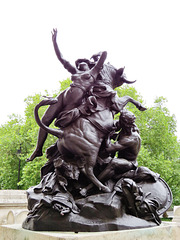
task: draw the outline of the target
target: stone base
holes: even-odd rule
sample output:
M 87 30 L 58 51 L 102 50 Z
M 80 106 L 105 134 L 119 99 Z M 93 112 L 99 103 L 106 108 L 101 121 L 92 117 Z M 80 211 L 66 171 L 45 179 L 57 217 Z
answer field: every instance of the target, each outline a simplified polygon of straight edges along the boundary
M 82 233 L 58 232 L 39 232 L 22 229 L 21 225 L 0 225 L 0 240 L 23 240 L 25 239 L 32 240 L 36 239 L 41 240 L 95 240 L 93 239 L 100 240 L 136 240 L 134 239 L 143 240 L 179 240 L 180 232 L 180 224 L 174 223 L 164 223 L 160 226 L 156 227 L 132 230 L 114 231 L 100 232 Z
M 180 206 L 175 206 L 174 209 L 174 216 L 172 220 L 172 222 L 178 222 L 180 225 Z
M 97 218 L 91 219 L 80 216 L 81 215 L 71 213 L 62 217 L 57 211 L 55 211 L 51 210 L 49 213 L 45 212 L 46 214 L 43 215 L 43 217 L 44 218 L 40 217 L 38 219 L 34 217 L 29 219 L 28 218 L 23 222 L 22 227 L 27 230 L 38 231 L 48 231 L 77 232 L 94 232 L 111 231 L 135 229 L 153 227 L 157 226 L 157 224 L 153 222 L 142 219 L 129 215 L 124 214 L 122 215 L 124 216 L 113 219 L 104 218 L 104 219 Z
M 11 224 L 17 223 L 18 224 L 22 222 L 22 218 L 23 220 L 27 215 L 28 212 L 27 207 L 27 195 L 25 190 L 0 190 L 0 225 Z
M 12 210 L 8 212 L 7 217 L 7 224 L 21 224 L 27 216 L 28 212 L 28 210 L 26 209 L 22 209 L 18 210 Z

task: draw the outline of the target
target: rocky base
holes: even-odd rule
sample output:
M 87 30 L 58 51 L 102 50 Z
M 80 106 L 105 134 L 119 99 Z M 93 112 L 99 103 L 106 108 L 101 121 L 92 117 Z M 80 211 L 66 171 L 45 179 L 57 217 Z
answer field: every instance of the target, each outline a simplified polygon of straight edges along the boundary
M 142 228 L 152 227 L 157 226 L 154 222 L 145 221 L 145 220 L 128 215 L 124 214 L 123 217 L 121 217 L 111 220 L 113 219 L 99 219 L 95 218 L 90 220 L 81 216 L 72 213 L 65 216 L 60 216 L 58 212 L 50 210 L 49 212 L 48 209 L 46 215 L 39 219 L 33 218 L 24 220 L 23 225 L 22 225 L 24 229 L 36 231 L 59 231 L 68 232 L 66 231 L 73 232 L 92 232 L 109 231 L 122 230 Z
M 112 184 L 112 192 L 108 193 L 98 193 L 84 197 L 80 197 L 75 200 L 70 192 L 65 190 L 58 184 L 56 176 L 53 172 L 45 176 L 39 185 L 29 188 L 27 192 L 29 212 L 26 219 L 23 223 L 22 228 L 34 231 L 51 231 L 74 232 L 96 232 L 107 231 L 124 230 L 142 228 L 154 227 L 160 224 L 161 221 L 159 216 L 169 205 L 171 195 L 166 184 L 159 178 L 153 182 L 140 182 L 139 185 L 129 178 L 120 179 L 116 184 Z M 162 201 L 162 207 L 157 201 L 157 190 L 158 188 L 159 192 L 158 196 Z

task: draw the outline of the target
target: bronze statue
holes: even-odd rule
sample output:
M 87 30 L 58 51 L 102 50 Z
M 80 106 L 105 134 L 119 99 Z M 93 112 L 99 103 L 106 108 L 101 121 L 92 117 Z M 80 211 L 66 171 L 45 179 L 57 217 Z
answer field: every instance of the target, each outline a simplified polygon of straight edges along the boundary
M 31 161 L 35 158 L 42 155 L 42 147 L 48 133 L 58 138 L 55 144 L 49 147 L 46 151 L 48 161 L 41 170 L 42 181 L 37 185 L 27 190 L 29 213 L 23 224 L 23 228 L 33 230 L 88 231 L 103 231 L 155 226 L 161 223 L 159 215 L 168 209 L 172 201 L 171 190 L 160 176 L 145 167 L 138 167 L 137 158 L 141 144 L 141 140 L 138 128 L 135 123 L 135 115 L 125 109 L 126 103 L 131 102 L 141 111 L 147 110 L 141 104 L 129 96 L 119 97 L 113 89 L 125 83 L 131 84 L 135 81 L 128 81 L 124 73 L 124 68 L 116 69 L 110 64 L 105 63 L 107 55 L 105 51 L 93 55 L 90 60 L 86 59 L 78 59 L 75 67 L 63 58 L 56 41 L 57 32 L 54 28 L 52 36 L 55 52 L 60 62 L 72 75 L 72 85 L 56 98 L 49 98 L 42 100 L 35 108 L 35 118 L 40 128 L 37 146 L 34 152 L 27 161 Z M 50 105 L 41 121 L 38 115 L 39 108 L 45 105 Z M 47 126 L 55 119 L 56 130 Z M 119 121 L 114 121 L 114 115 L 120 113 Z
M 93 86 L 94 90 L 96 88 L 98 92 L 102 89 L 103 94 L 108 94 L 115 95 L 115 92 L 111 89 L 126 83 L 134 83 L 127 80 L 123 72 L 124 71 L 123 67 L 117 70 L 109 64 L 103 65 L 106 58 L 107 53 L 105 52 L 93 55 L 92 58 L 97 61 L 93 62 L 86 59 L 78 59 L 76 62 L 76 68 L 64 59 L 60 51 L 56 42 L 57 30 L 53 29 L 52 38 L 55 51 L 57 56 L 59 60 L 63 65 L 72 75 L 71 79 L 73 82 L 70 87 L 60 94 L 57 98 L 58 100 L 56 104 L 50 106 L 44 115 L 42 121 L 45 125 L 49 126 L 56 117 L 57 119 L 54 125 L 62 127 L 66 124 L 74 119 L 79 116 L 84 109 L 81 109 L 81 105 L 84 99 L 87 95 L 89 88 L 92 87 L 92 83 L 97 83 L 98 85 Z M 42 152 L 42 148 L 47 136 L 47 132 L 40 128 L 39 133 L 37 145 L 35 151 L 27 161 L 31 161 L 35 158 L 43 155 Z M 127 102 L 132 101 L 138 107 L 143 111 L 143 106 L 139 103 L 129 97 L 122 101 Z

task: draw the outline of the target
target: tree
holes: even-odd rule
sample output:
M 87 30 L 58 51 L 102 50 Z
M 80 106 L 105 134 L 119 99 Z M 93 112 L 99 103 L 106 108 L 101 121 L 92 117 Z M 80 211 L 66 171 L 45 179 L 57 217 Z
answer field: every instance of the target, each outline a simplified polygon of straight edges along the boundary
M 21 131 L 21 127 L 23 123 L 23 122 L 22 118 L 16 115 L 12 115 L 9 122 L 0 128 L 0 188 L 2 189 L 6 189 L 8 188 L 17 189 L 18 179 L 19 160 L 18 157 L 17 152 L 19 148 L 20 150 L 20 145 L 23 141 L 22 142 Z
M 9 122 L 0 127 L 0 189 L 17 189 L 18 187 L 24 189 L 28 188 L 29 186 L 37 184 L 40 180 L 40 170 L 46 161 L 45 155 L 43 156 L 36 161 L 29 163 L 25 161 L 30 155 L 34 149 L 36 144 L 38 132 L 39 128 L 34 118 L 34 108 L 42 99 L 42 94 L 35 94 L 34 96 L 30 96 L 25 99 L 26 106 L 24 119 L 20 117 L 13 114 L 10 118 Z M 50 135 L 49 135 L 45 145 L 45 149 L 46 148 L 56 141 L 56 138 Z M 42 107 L 39 112 L 39 115 L 42 116 L 44 112 L 47 107 Z M 18 183 L 18 176 L 20 170 L 20 177 L 21 181 Z M 18 155 L 17 153 L 21 146 L 21 154 Z M 19 159 L 21 164 L 19 170 Z M 46 95 L 49 95 L 47 91 L 46 90 Z

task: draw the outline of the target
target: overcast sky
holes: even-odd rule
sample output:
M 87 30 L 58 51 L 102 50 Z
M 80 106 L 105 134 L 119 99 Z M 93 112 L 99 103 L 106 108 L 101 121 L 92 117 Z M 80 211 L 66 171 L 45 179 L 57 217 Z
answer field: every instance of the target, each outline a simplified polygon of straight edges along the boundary
M 179 101 L 180 71 L 179 67 L 180 61 L 180 39 L 179 26 L 180 22 L 179 5 L 179 1 L 171 0 L 168 1 L 164 0 L 94 0 L 89 1 L 81 0 L 15 0 L 0 1 L 0 79 L 1 83 L 0 90 L 0 101 L 1 105 L 0 120 L 0 124 L 4 124 L 12 113 L 23 115 L 25 108 L 24 99 L 28 96 L 37 93 L 44 93 L 44 90 L 52 91 L 59 88 L 59 81 L 71 76 L 58 61 L 54 52 L 51 37 L 51 32 L 53 28 L 58 28 L 58 44 L 65 58 L 73 64 L 76 59 L 84 57 L 88 58 L 93 54 L 105 50 L 108 52 L 107 60 L 117 68 L 125 66 L 126 74 L 129 80 L 137 80 L 134 86 L 146 102 L 146 106 L 150 107 L 156 97 L 161 96 L 165 97 L 169 100 L 167 105 L 172 115 L 175 114 L 178 125 L 178 136 L 180 139 L 180 118 Z

